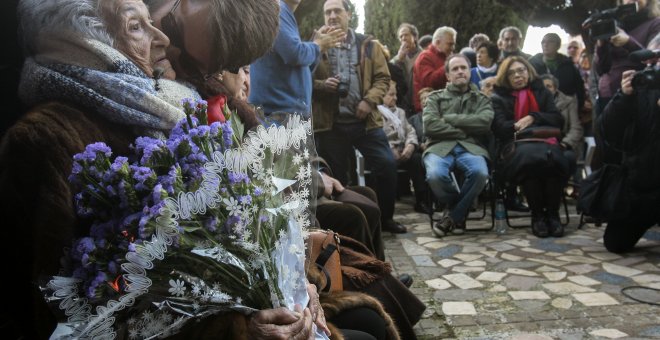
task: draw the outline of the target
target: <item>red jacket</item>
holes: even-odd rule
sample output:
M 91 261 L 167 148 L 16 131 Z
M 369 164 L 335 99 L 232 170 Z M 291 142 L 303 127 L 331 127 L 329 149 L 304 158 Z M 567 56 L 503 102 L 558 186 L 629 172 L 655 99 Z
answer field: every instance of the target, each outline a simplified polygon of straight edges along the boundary
M 422 51 L 416 60 L 413 71 L 413 101 L 416 112 L 422 111 L 422 108 L 418 92 L 425 87 L 430 87 L 436 90 L 445 88 L 447 81 L 444 65 L 447 57 L 445 53 L 440 51 L 431 43 L 426 50 Z

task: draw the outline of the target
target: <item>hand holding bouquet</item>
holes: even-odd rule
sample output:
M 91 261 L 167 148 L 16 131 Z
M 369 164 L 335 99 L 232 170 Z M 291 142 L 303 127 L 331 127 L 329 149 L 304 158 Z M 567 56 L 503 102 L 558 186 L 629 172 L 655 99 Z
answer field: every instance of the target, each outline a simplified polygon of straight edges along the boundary
M 207 125 L 207 102 L 183 102 L 186 116 L 173 130 L 166 141 L 143 136 L 135 140 L 132 155 L 112 158 L 112 151 L 103 143 L 92 144 L 75 157 L 70 181 L 78 190 L 75 201 L 79 216 L 90 223 L 89 234 L 79 238 L 65 256 L 64 275 L 52 278 L 44 290 L 49 301 L 57 304 L 68 319 L 58 330 L 74 337 L 114 338 L 120 328 L 126 329 L 130 338 L 159 337 L 174 333 L 189 320 L 231 310 L 247 312 L 284 306 L 292 309 L 295 303 L 306 303 L 304 264 L 305 252 L 303 239 L 310 222 L 311 172 L 308 143 L 311 135 L 311 123 L 296 116 L 282 126 L 260 127 L 242 137 L 243 126 L 223 105 L 220 112 L 224 118 Z

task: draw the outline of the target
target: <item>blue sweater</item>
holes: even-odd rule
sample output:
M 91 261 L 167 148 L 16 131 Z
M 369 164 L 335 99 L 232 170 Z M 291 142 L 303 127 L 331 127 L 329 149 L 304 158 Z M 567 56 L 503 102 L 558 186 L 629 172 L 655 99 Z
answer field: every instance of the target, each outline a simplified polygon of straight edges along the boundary
M 473 67 L 471 70 L 471 82 L 475 84 L 478 88 L 480 91 L 480 86 L 479 82 L 483 79 L 485 79 L 492 76 L 496 76 L 496 72 L 491 73 L 489 72 L 484 72 L 480 71 L 477 67 Z
M 312 72 L 319 60 L 320 54 L 320 49 L 318 45 L 312 42 L 305 42 L 301 41 L 295 17 L 288 5 L 280 0 L 280 27 L 272 50 L 251 64 L 250 72 L 251 84 L 249 102 L 263 108 L 265 114 L 278 112 L 295 113 L 301 114 L 305 117 L 309 117 L 311 113 L 312 81 Z

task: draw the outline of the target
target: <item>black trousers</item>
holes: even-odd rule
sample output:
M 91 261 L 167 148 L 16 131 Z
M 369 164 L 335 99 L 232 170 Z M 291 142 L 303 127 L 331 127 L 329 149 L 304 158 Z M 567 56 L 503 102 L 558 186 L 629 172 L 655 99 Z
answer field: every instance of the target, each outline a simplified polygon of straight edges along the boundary
M 381 233 L 381 216 L 376 197 L 376 193 L 372 189 L 365 187 L 356 186 L 349 188 L 341 194 L 336 196 L 335 201 L 317 206 L 316 217 L 323 229 L 330 229 L 342 235 L 350 237 L 362 243 L 380 260 L 385 260 L 384 249 Z
M 658 208 L 660 204 L 657 200 L 637 200 L 632 204 L 630 212 L 626 218 L 608 220 L 604 235 L 604 244 L 607 250 L 614 253 L 623 253 L 632 250 L 639 240 L 651 226 L 660 224 L 660 212 Z
M 385 320 L 377 313 L 372 309 L 360 307 L 343 311 L 339 314 L 328 320 L 330 322 L 342 330 L 342 334 L 348 339 L 353 340 L 365 340 L 370 339 L 382 340 L 386 339 Z

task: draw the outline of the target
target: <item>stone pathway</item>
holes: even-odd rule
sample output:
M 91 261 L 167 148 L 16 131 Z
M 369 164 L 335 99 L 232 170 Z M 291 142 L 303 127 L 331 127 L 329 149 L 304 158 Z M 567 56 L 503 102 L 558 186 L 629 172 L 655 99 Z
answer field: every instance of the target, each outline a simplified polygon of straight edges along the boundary
M 464 235 L 435 238 L 431 232 L 428 216 L 413 211 L 411 197 L 404 197 L 397 202 L 395 219 L 408 226 L 409 233 L 398 235 L 384 233 L 387 260 L 391 262 L 396 273 L 411 273 L 415 280 L 411 288 L 427 305 L 427 311 L 415 329 L 420 339 L 639 339 L 660 338 L 660 306 L 639 302 L 623 294 L 621 289 L 628 287 L 625 293 L 639 300 L 660 303 L 660 291 L 634 288 L 640 286 L 660 289 L 660 229 L 652 228 L 638 244 L 634 252 L 623 255 L 608 253 L 602 245 L 603 228 L 588 224 L 581 230 L 577 230 L 578 216 L 573 205 L 569 206 L 571 215 L 566 237 L 539 239 L 532 235 L 528 228 L 509 229 L 507 235 L 499 236 L 492 232 L 468 232 Z M 468 220 L 468 229 L 490 226 L 490 214 L 484 220 Z M 511 223 L 528 223 L 528 219 L 513 219 Z

